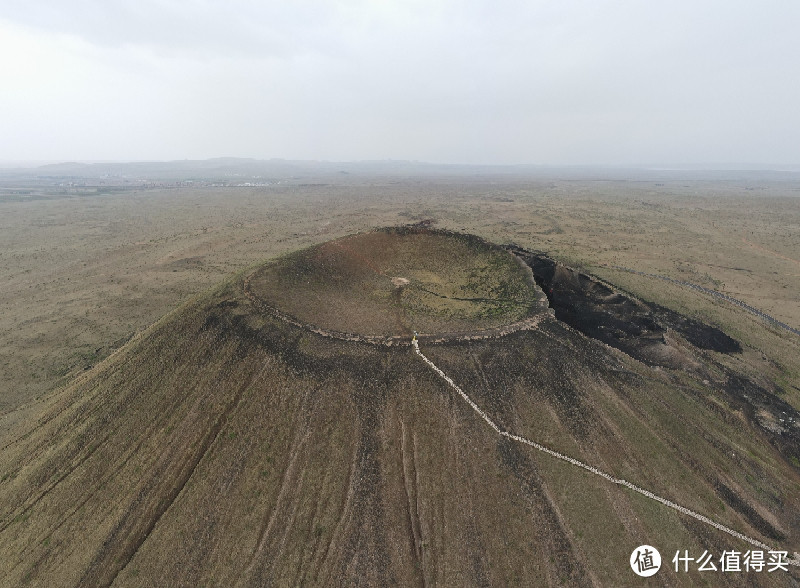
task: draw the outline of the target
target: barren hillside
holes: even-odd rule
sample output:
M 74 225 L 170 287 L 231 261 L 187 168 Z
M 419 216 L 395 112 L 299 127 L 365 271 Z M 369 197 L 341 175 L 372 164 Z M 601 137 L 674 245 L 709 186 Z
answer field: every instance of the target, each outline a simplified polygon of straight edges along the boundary
M 750 376 L 735 344 L 718 349 L 696 334 L 709 326 L 683 324 L 676 314 L 627 297 L 562 267 L 547 292 L 555 311 L 547 310 L 543 291 L 514 259 L 536 269 L 531 252 L 520 256 L 485 242 L 419 228 L 368 233 L 360 239 L 395 239 L 397 248 L 358 248 L 359 237 L 310 249 L 240 274 L 170 314 L 63 389 L 24 409 L 30 418 L 0 421 L 0 575 L 8 585 L 55 586 L 250 585 L 619 585 L 637 580 L 626 567 L 631 551 L 640 544 L 657 545 L 667 561 L 676 550 L 747 551 L 748 544 L 643 496 L 499 435 L 413 352 L 406 331 L 420 330 L 420 348 L 501 427 L 633 483 L 776 548 L 800 552 L 800 468 L 795 460 L 796 428 L 777 434 L 753 397 L 768 404 L 779 392 L 773 383 Z M 576 294 L 591 281 L 590 295 L 569 304 L 613 316 L 601 303 L 637 310 L 614 317 L 617 337 L 604 340 L 567 323 L 554 297 Z M 361 297 L 373 304 L 360 329 L 343 329 L 340 315 L 308 301 L 335 286 L 340 304 Z M 714 583 L 793 586 L 800 580 L 796 567 L 789 572 L 714 575 Z M 269 281 L 272 271 L 321 274 L 309 259 L 333 272 L 320 286 L 305 289 Z M 476 254 L 499 270 L 485 280 L 475 257 L 463 260 L 462 244 L 476 243 Z M 662 573 L 651 579 L 664 584 L 696 585 L 703 575 Z M 408 239 L 421 239 L 437 249 L 436 268 L 421 250 L 406 259 Z M 461 275 L 470 296 L 456 295 L 453 275 Z M 502 331 L 502 326 L 527 318 L 524 328 Z

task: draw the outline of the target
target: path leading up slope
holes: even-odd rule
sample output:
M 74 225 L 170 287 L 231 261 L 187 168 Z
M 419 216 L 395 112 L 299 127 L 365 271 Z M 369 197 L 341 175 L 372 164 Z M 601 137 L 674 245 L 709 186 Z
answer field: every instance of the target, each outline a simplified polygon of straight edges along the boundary
M 495 338 L 425 341 L 425 356 L 446 374 L 458 374 L 458 383 L 497 429 L 514 433 L 500 436 L 407 346 L 386 346 L 326 337 L 267 313 L 246 294 L 243 274 L 169 315 L 62 390 L 25 409 L 27 418 L 0 417 L 0 575 L 11 586 L 288 585 L 634 585 L 627 559 L 635 547 L 649 543 L 667 554 L 742 548 L 739 539 L 559 459 L 541 459 L 519 440 L 524 438 L 683 505 L 764 544 L 797 551 L 800 544 L 800 472 L 760 429 L 730 406 L 730 397 L 692 372 L 652 367 L 586 336 L 544 311 L 535 327 Z M 720 585 L 795 586 L 800 579 L 794 567 L 788 573 L 714 576 Z M 663 585 L 694 585 L 704 578 L 697 572 L 666 575 L 663 570 L 653 580 Z M 674 344 L 699 366 L 708 356 L 675 334 Z

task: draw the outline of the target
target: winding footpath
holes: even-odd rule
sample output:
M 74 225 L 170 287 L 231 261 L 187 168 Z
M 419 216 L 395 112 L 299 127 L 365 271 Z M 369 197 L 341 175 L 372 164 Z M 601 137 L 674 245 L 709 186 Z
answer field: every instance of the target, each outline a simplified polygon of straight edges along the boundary
M 464 392 L 449 377 L 421 352 L 416 336 L 411 343 L 415 352 L 424 362 L 453 388 L 472 409 L 499 435 L 529 446 L 563 461 L 584 469 L 613 483 L 625 487 L 715 528 L 765 551 L 778 551 L 770 546 L 714 521 L 703 515 L 668 500 L 623 479 L 617 478 L 594 467 L 548 448 L 527 438 L 504 431 Z M 789 565 L 800 567 L 800 554 L 794 552 L 794 558 L 786 561 Z
M 261 300 L 251 289 L 251 281 L 255 272 L 246 277 L 243 281 L 243 292 L 255 308 L 288 324 L 327 338 L 378 345 L 387 347 L 408 346 L 408 335 L 370 335 L 339 331 L 320 327 L 316 325 L 303 322 L 296 318 Z M 536 328 L 542 320 L 548 318 L 553 315 L 545 309 L 538 313 L 510 324 L 469 332 L 457 332 L 433 334 L 421 333 L 417 336 L 428 344 L 438 344 L 450 342 L 483 340 L 500 338 L 517 332 Z

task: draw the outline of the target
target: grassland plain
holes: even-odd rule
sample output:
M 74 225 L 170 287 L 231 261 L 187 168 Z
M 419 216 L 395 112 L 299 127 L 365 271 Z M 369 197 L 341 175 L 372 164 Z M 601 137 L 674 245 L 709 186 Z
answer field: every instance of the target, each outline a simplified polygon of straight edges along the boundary
M 355 179 L 319 185 L 213 189 L 202 188 L 82 195 L 78 193 L 3 198 L 0 260 L 3 273 L 2 353 L 4 414 L 0 415 L 0 549 L 5 577 L 34 585 L 151 585 L 154 581 L 334 584 L 339 581 L 463 584 L 626 584 L 620 570 L 634 546 L 656 540 L 663 552 L 731 549 L 731 538 L 622 489 L 598 484 L 576 469 L 499 441 L 408 349 L 386 349 L 320 338 L 259 311 L 245 292 L 245 281 L 266 258 L 378 226 L 431 219 L 439 227 L 546 252 L 647 300 L 719 327 L 742 343 L 742 352 L 724 353 L 696 349 L 678 333 L 664 340 L 685 359 L 685 366 L 653 366 L 583 336 L 552 316 L 535 328 L 495 340 L 449 343 L 424 349 L 501 426 L 638 484 L 771 544 L 798 551 L 799 467 L 764 430 L 765 415 L 752 415 L 722 384 L 734 374 L 800 408 L 800 341 L 738 308 L 675 285 L 613 269 L 614 264 L 717 288 L 792 325 L 800 325 L 798 290 L 800 191 L 795 183 L 683 179 L 636 181 L 489 178 Z M 795 576 L 714 576 L 733 585 L 799 581 Z M 696 584 L 703 575 L 671 576 L 673 584 Z M 249 267 L 214 290 L 198 294 L 233 271 Z M 183 306 L 159 320 L 181 299 Z
M 789 401 L 800 407 L 800 350 L 797 343 L 724 303 L 650 279 L 612 270 L 618 265 L 716 287 L 795 327 L 800 321 L 800 182 L 724 174 L 717 178 L 676 171 L 628 180 L 557 175 L 546 177 L 329 177 L 261 187 L 98 190 L 4 187 L 0 195 L 0 411 L 6 411 L 53 389 L 103 358 L 174 307 L 239 269 L 276 255 L 374 227 L 435 218 L 439 227 L 470 232 L 500 243 L 511 242 L 550 253 L 556 258 L 589 270 L 638 295 L 721 326 L 765 358 L 763 369 L 781 374 Z
M 406 346 L 385 347 L 320 336 L 261 311 L 244 290 L 251 268 L 170 313 L 71 384 L 39 400 L 34 418 L 23 422 L 5 414 L 0 431 L 0 560 L 4 577 L 19 585 L 261 585 L 265 584 L 635 585 L 626 563 L 634 546 L 656 542 L 664 552 L 732 549 L 731 537 L 561 462 L 544 458 L 498 436 Z M 425 348 L 426 354 L 460 384 L 497 424 L 702 512 L 761 541 L 795 551 L 800 543 L 800 472 L 742 416 L 726 409 L 725 391 L 704 383 L 694 371 L 656 369 L 583 335 L 545 311 L 538 326 L 497 339 L 445 342 Z M 715 576 L 721 585 L 793 585 L 799 579 L 792 573 Z M 657 577 L 664 585 L 694 585 L 705 578 L 695 572 Z M 681 342 L 691 364 L 703 362 L 703 353 Z

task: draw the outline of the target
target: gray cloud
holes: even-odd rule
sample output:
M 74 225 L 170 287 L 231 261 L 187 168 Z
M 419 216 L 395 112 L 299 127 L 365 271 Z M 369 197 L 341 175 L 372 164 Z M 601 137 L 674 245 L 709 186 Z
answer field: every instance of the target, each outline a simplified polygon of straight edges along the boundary
M 0 71 L 13 86 L 0 92 L 0 106 L 10 115 L 0 121 L 0 132 L 15 139 L 0 149 L 0 158 L 175 158 L 225 155 L 338 159 L 388 158 L 491 163 L 798 162 L 800 79 L 794 73 L 800 42 L 794 30 L 800 11 L 795 2 L 693 2 L 651 3 L 628 1 L 501 2 L 228 2 L 155 0 L 112 2 L 82 0 L 39 2 L 8 0 L 0 10 L 0 31 L 22 50 L 0 58 Z
M 32 2 L 10 0 L 2 11 L 5 18 L 41 30 L 74 35 L 89 43 L 105 47 L 140 46 L 162 53 L 205 59 L 220 56 L 238 56 L 250 54 L 286 57 L 307 50 L 306 44 L 313 44 L 315 35 L 325 27 L 330 12 L 323 3 L 299 2 L 277 3 L 242 2 L 213 2 L 205 0 L 133 0 L 111 1 L 85 0 Z

